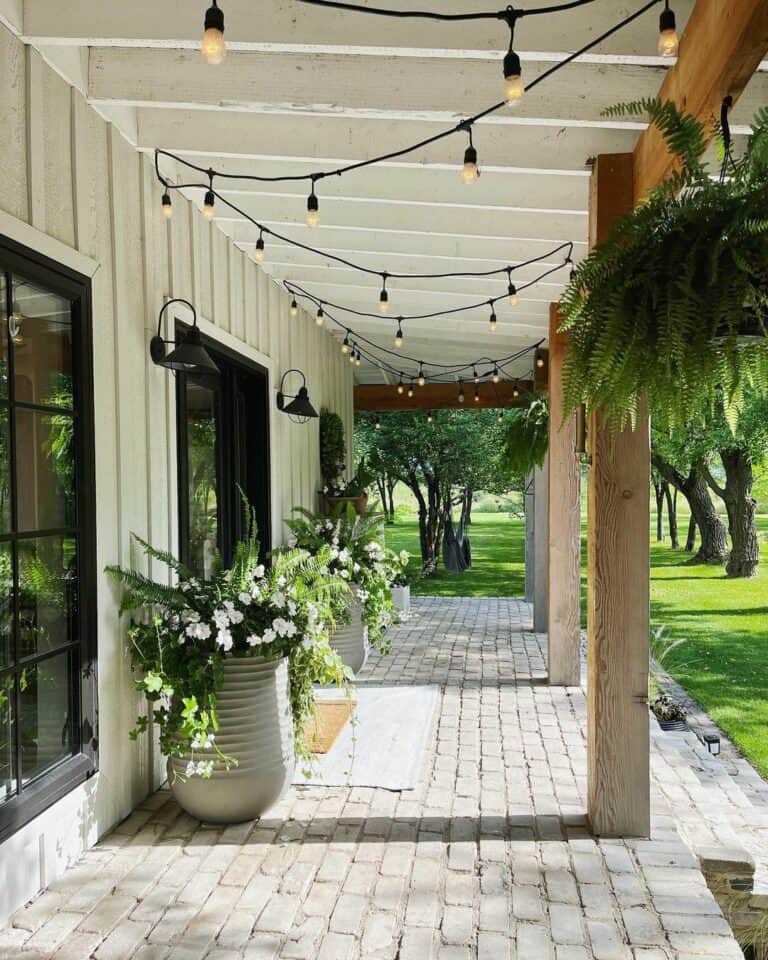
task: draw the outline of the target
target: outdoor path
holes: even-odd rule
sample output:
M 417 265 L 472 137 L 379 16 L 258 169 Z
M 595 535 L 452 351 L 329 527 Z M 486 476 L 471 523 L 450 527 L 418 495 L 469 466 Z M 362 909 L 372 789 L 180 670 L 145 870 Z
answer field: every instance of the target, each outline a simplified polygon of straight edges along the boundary
M 393 656 L 371 659 L 360 680 L 382 684 L 440 684 L 443 700 L 418 789 L 397 794 L 380 789 L 297 787 L 261 822 L 224 828 L 203 826 L 180 812 L 165 790 L 154 795 L 47 891 L 15 916 L 12 927 L 0 932 L 0 958 L 130 960 L 585 960 L 742 960 L 742 955 L 675 823 L 674 809 L 692 802 L 698 810 L 728 794 L 743 815 L 748 792 L 736 797 L 734 776 L 711 773 L 693 745 L 654 735 L 654 783 L 653 840 L 644 841 L 595 840 L 586 827 L 585 697 L 582 689 L 546 687 L 541 639 L 530 632 L 530 607 L 517 600 L 419 598 L 411 619 L 395 629 Z M 724 801 L 707 829 L 727 825 L 730 812 Z

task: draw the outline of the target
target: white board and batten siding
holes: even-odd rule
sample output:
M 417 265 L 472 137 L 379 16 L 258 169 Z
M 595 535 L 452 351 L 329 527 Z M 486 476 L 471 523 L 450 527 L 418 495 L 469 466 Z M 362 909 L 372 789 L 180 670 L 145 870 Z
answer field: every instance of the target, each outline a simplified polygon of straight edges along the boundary
M 92 277 L 97 521 L 99 717 L 100 773 L 0 845 L 0 922 L 65 869 L 80 852 L 127 815 L 163 779 L 163 763 L 149 736 L 132 743 L 127 736 L 141 703 L 132 686 L 124 635 L 118 623 L 115 588 L 101 572 L 107 563 L 131 561 L 130 534 L 134 531 L 160 547 L 177 549 L 175 392 L 172 375 L 150 363 L 148 347 L 164 297 L 178 295 L 197 304 L 205 332 L 268 368 L 270 380 L 271 463 L 273 542 L 284 539 L 283 519 L 295 504 L 314 508 L 319 481 L 318 424 L 298 425 L 276 411 L 275 396 L 282 372 L 296 366 L 306 374 L 313 404 L 335 410 L 344 418 L 351 444 L 353 409 L 353 370 L 340 352 L 337 342 L 304 312 L 292 319 L 287 295 L 216 227 L 206 223 L 182 196 L 174 197 L 174 217 L 169 225 L 160 214 L 160 191 L 151 165 L 33 50 L 0 25 L 0 125 L 4 133 L 0 204 L 0 232 Z

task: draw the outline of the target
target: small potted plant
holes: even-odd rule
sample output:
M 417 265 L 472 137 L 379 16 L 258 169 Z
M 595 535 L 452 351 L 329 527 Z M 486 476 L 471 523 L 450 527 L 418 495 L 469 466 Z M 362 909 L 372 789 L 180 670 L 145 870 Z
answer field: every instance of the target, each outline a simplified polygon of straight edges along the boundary
M 330 644 L 352 672 L 357 673 L 366 661 L 370 644 L 383 653 L 389 652 L 390 645 L 385 636 L 386 629 L 392 621 L 393 606 L 390 585 L 391 553 L 383 544 L 383 516 L 369 510 L 359 516 L 352 505 L 343 503 L 336 506 L 329 517 L 297 508 L 294 512 L 300 515 L 285 521 L 292 534 L 290 545 L 315 555 L 330 556 L 327 565 L 328 573 L 349 584 L 350 589 L 341 623 L 331 635 Z
M 408 551 L 403 550 L 398 554 L 392 553 L 389 574 L 394 608 L 402 615 L 407 616 L 410 612 L 411 585 L 417 576 L 407 568 L 411 558 Z
M 328 643 L 334 615 L 344 589 L 343 583 L 325 572 L 331 559 L 329 549 L 312 556 L 304 550 L 285 551 L 276 556 L 268 569 L 261 561 L 252 518 L 249 539 L 238 545 L 231 569 L 217 569 L 209 580 L 198 579 L 173 556 L 135 538 L 149 557 L 166 565 L 177 575 L 175 585 L 152 581 L 135 569 L 107 568 L 123 588 L 121 612 L 134 615 L 128 630 L 136 687 L 152 706 L 152 718 L 159 729 L 161 750 L 168 758 L 169 785 L 179 805 L 194 817 L 207 822 L 230 823 L 258 818 L 278 800 L 292 780 L 296 759 L 310 756 L 303 732 L 314 710 L 313 684 L 346 684 L 350 675 Z M 139 716 L 132 738 L 149 729 L 149 716 Z
M 655 716 L 662 730 L 669 731 L 684 731 L 688 729 L 687 722 L 687 714 L 682 705 L 666 694 L 662 694 L 655 698 L 651 705 L 651 709 Z

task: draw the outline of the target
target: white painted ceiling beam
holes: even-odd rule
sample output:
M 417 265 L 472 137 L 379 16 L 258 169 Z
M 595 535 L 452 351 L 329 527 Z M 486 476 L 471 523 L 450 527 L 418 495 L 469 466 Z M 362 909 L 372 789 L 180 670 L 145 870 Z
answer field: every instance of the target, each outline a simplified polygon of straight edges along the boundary
M 455 158 L 450 165 L 421 165 L 405 162 L 384 163 L 362 169 L 347 177 L 326 179 L 323 183 L 323 197 L 390 199 L 403 202 L 461 202 L 464 196 Z M 589 170 L 562 171 L 522 169 L 511 166 L 491 166 L 483 162 L 483 176 L 471 188 L 472 204 L 498 204 L 559 209 L 588 210 Z M 214 166 L 223 173 L 262 176 L 275 175 L 277 165 L 280 175 L 303 176 L 317 168 L 317 159 L 302 160 L 278 157 L 232 159 L 216 157 Z M 232 195 L 234 203 L 243 194 L 290 196 L 302 193 L 306 196 L 305 184 L 294 182 L 269 183 L 250 181 L 240 178 L 218 181 L 217 190 Z M 183 177 L 198 182 L 201 176 L 179 165 L 171 180 Z M 180 154 L 200 166 L 200 157 Z M 349 162 L 350 157 L 337 158 L 338 164 Z
M 325 10 L 289 0 L 265 0 L 256 7 L 251 0 L 221 0 L 226 18 L 226 36 L 230 48 L 267 49 L 275 44 L 281 49 L 294 47 L 337 48 L 351 46 L 374 49 L 480 51 L 501 55 L 507 50 L 508 32 L 504 24 L 495 20 L 455 24 L 382 18 L 347 12 Z M 61 0 L 25 0 L 22 32 L 30 42 L 187 47 L 199 47 L 206 0 L 134 0 L 130 3 L 70 3 L 64 15 Z M 603 0 L 588 7 L 552 15 L 531 17 L 518 23 L 515 46 L 522 51 L 570 51 L 580 47 L 638 8 L 632 0 Z M 659 14 L 653 9 L 600 46 L 600 53 L 622 56 L 655 56 Z M 678 26 L 681 30 L 693 5 L 693 0 L 674 0 Z M 462 10 L 483 11 L 495 9 L 490 0 L 464 0 Z M 403 9 L 413 8 L 411 4 L 403 2 Z
M 296 158 L 317 157 L 317 171 L 332 167 L 325 158 L 344 156 L 353 161 L 368 159 L 419 141 L 442 131 L 447 125 L 422 121 L 392 121 L 318 116 L 309 118 L 293 115 L 257 115 L 143 108 L 137 110 L 139 146 L 146 149 L 163 148 L 179 153 L 186 152 L 199 157 L 247 157 L 253 155 Z M 476 126 L 474 137 L 480 164 L 562 170 L 584 170 L 588 158 L 600 153 L 630 151 L 636 142 L 637 129 L 606 129 L 558 123 L 530 121 L 508 117 L 505 123 L 484 122 Z M 453 164 L 459 172 L 467 140 L 464 134 L 455 134 L 407 156 L 410 164 L 433 163 Z M 344 177 L 348 183 L 355 177 L 353 172 Z M 322 198 L 321 181 L 317 188 Z M 280 172 L 276 161 L 275 174 Z

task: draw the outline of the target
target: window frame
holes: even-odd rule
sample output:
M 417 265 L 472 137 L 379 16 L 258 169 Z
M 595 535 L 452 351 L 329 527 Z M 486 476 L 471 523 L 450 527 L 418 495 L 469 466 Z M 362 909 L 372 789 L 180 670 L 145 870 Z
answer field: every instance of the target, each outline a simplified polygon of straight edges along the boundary
M 96 773 L 98 769 L 97 615 L 95 456 L 95 431 L 93 386 L 92 285 L 89 277 L 4 235 L 0 235 L 0 271 L 7 277 L 20 277 L 70 301 L 72 310 L 73 404 L 72 414 L 75 425 L 75 525 L 78 555 L 78 577 L 77 636 L 72 643 L 20 660 L 14 658 L 11 665 L 0 669 L 0 677 L 17 674 L 19 670 L 71 651 L 76 652 L 79 681 L 71 686 L 70 695 L 78 708 L 73 731 L 75 742 L 72 754 L 36 777 L 26 786 L 20 785 L 20 697 L 17 690 L 14 706 L 14 748 L 16 796 L 0 804 L 0 844 Z M 15 417 L 9 417 L 10 469 L 14 525 L 16 517 Z M 15 530 L 0 536 L 2 542 L 15 543 L 42 535 L 54 535 L 56 531 L 40 530 L 20 532 Z M 12 406 L 13 350 L 8 357 L 9 397 L 1 403 L 10 412 L 19 408 Z M 14 630 L 18 628 L 19 598 L 17 594 L 13 605 Z M 22 404 L 21 409 L 45 409 L 41 404 Z M 5 315 L 13 292 L 9 287 L 3 309 Z
M 262 518 L 259 529 L 260 551 L 263 558 L 270 552 L 272 539 L 271 486 L 270 373 L 268 368 L 234 349 L 205 334 L 201 334 L 202 342 L 215 361 L 224 365 L 225 369 L 220 381 L 216 402 L 217 418 L 226 422 L 226 429 L 222 432 L 217 428 L 216 460 L 218 469 L 224 478 L 231 467 L 233 474 L 237 472 L 236 462 L 241 455 L 237 438 L 238 415 L 235 410 L 235 387 L 226 373 L 242 373 L 258 379 L 263 403 L 260 417 L 253 419 L 254 435 L 263 452 L 260 481 L 263 488 Z M 187 565 L 189 560 L 188 451 L 185 395 L 186 375 L 179 372 L 176 376 L 176 414 L 178 557 Z M 220 552 L 224 563 L 229 563 L 236 540 L 243 534 L 241 502 L 234 483 L 228 483 L 223 483 L 228 489 L 218 490 L 219 507 Z M 190 328 L 188 324 L 176 321 L 175 332 L 177 339 Z

